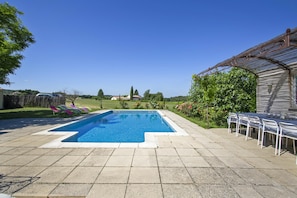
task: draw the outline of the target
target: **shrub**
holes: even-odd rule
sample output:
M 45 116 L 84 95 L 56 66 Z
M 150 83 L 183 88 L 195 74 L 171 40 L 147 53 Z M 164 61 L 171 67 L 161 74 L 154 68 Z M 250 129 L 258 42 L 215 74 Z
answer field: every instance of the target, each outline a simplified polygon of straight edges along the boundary
M 141 106 L 141 102 L 138 101 L 138 103 L 137 101 L 134 107 L 136 109 L 143 109 L 142 104 Z
M 120 102 L 121 108 L 126 109 L 130 108 L 129 107 L 127 102 L 123 100 L 120 100 Z

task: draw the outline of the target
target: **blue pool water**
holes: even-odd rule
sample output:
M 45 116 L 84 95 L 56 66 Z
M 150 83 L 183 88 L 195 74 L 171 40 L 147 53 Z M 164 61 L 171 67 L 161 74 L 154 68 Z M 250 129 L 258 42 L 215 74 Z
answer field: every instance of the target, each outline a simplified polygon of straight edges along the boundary
M 62 142 L 144 142 L 144 132 L 175 132 L 166 121 L 162 118 L 158 112 L 154 111 L 110 111 L 105 113 L 71 124 L 52 130 L 52 131 L 56 132 L 61 131 L 78 131 L 77 134 L 66 139 Z

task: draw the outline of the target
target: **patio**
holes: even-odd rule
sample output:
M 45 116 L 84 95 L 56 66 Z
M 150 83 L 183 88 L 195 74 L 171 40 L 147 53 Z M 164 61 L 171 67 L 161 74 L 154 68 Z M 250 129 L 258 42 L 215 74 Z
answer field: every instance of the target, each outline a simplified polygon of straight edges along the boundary
M 249 139 L 245 142 L 245 136 L 240 134 L 237 138 L 234 133 L 228 133 L 226 129 L 214 129 L 206 130 L 169 111 L 163 111 L 163 113 L 187 132 L 190 136 L 158 136 L 159 148 L 38 148 L 41 146 L 59 137 L 55 135 L 30 135 L 35 133 L 58 125 L 68 120 L 61 119 L 49 120 L 45 119 L 7 120 L 0 120 L 0 193 L 11 194 L 15 197 L 83 197 L 91 198 L 96 197 L 123 197 L 128 198 L 139 197 L 188 197 L 297 197 L 297 172 L 296 157 L 288 151 L 280 156 L 275 156 L 273 147 L 266 147 L 262 149 L 257 144 L 257 139 Z

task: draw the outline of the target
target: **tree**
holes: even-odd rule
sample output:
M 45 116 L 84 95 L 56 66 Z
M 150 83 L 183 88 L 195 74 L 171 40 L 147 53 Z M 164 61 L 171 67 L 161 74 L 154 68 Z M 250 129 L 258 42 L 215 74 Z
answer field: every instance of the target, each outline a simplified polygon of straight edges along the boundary
M 210 75 L 200 77 L 195 75 L 193 76 L 193 80 L 191 88 L 189 92 L 189 100 L 197 107 L 196 110 L 197 110 L 196 114 L 203 112 L 206 107 L 206 113 L 204 114 L 208 121 L 212 121 L 219 125 L 226 124 L 226 118 L 229 112 L 254 112 L 256 109 L 256 76 L 248 71 L 238 68 L 233 68 L 228 72 L 220 72 Z
M 161 92 L 157 92 L 155 95 L 154 99 L 157 101 L 163 101 L 164 100 L 163 93 Z
M 69 100 L 71 102 L 74 107 L 75 105 L 75 101 L 79 96 L 80 95 L 79 91 L 75 90 L 73 90 L 73 94 L 67 94 L 65 90 L 64 93 L 66 100 Z
M 256 111 L 256 77 L 254 74 L 242 69 L 234 68 L 228 73 L 222 73 L 217 76 L 217 86 L 218 88 L 216 94 L 216 101 L 215 106 L 225 111 L 232 112 L 252 112 Z
M 134 94 L 135 95 L 139 95 L 139 93 L 137 89 L 135 89 Z
M 36 90 L 27 89 L 23 90 L 19 90 L 17 91 L 25 95 L 35 95 L 39 93 L 40 92 Z
M 130 93 L 130 101 L 133 100 L 133 95 L 134 91 L 133 90 L 133 86 L 131 86 Z
M 149 100 L 150 98 L 150 90 L 149 89 L 145 91 L 144 94 L 143 99 L 145 100 Z
M 215 98 L 216 88 L 217 90 L 216 83 L 216 77 L 215 75 L 211 75 L 209 76 L 207 75 L 203 77 L 196 76 L 194 77 L 194 81 L 197 81 L 201 90 L 202 96 L 202 104 L 205 104 L 202 106 L 206 107 L 206 117 L 207 123 L 208 129 L 210 125 L 209 124 L 210 120 L 209 119 L 209 107 L 213 106 L 213 105 Z
M 10 74 L 13 74 L 15 70 L 21 66 L 21 60 L 25 57 L 20 53 L 31 44 L 35 42 L 32 33 L 23 25 L 21 20 L 18 17 L 18 15 L 22 15 L 23 13 L 19 11 L 14 7 L 6 3 L 0 5 L 0 84 L 10 84 L 9 79 L 6 77 Z
M 102 103 L 102 101 L 104 97 L 104 93 L 102 89 L 101 88 L 98 92 L 97 97 L 100 101 L 100 108 L 102 109 L 103 108 Z

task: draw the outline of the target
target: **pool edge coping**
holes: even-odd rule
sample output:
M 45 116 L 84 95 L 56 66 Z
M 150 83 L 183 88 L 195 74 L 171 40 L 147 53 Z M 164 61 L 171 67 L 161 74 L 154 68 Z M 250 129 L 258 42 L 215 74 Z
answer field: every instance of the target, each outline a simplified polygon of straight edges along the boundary
M 112 109 L 108 110 L 101 111 L 101 110 L 91 113 L 95 114 L 84 118 L 80 120 L 77 120 L 66 123 L 32 134 L 33 135 L 40 135 L 57 136 L 61 136 L 39 147 L 40 148 L 158 148 L 158 141 L 156 136 L 188 136 L 188 133 L 169 118 L 160 110 L 149 110 L 158 112 L 163 119 L 175 130 L 173 133 L 163 132 L 144 132 L 145 136 L 145 141 L 140 143 L 119 143 L 121 142 L 115 143 L 90 143 L 82 142 L 84 143 L 76 142 L 78 143 L 70 142 L 63 142 L 61 141 L 79 132 L 62 132 L 56 133 L 58 132 L 52 132 L 51 130 L 70 124 L 98 115 L 98 113 L 101 114 L 111 111 L 115 111 Z M 116 109 L 116 111 L 128 111 L 124 109 L 122 110 Z M 140 110 L 128 110 L 131 111 L 142 111 Z

